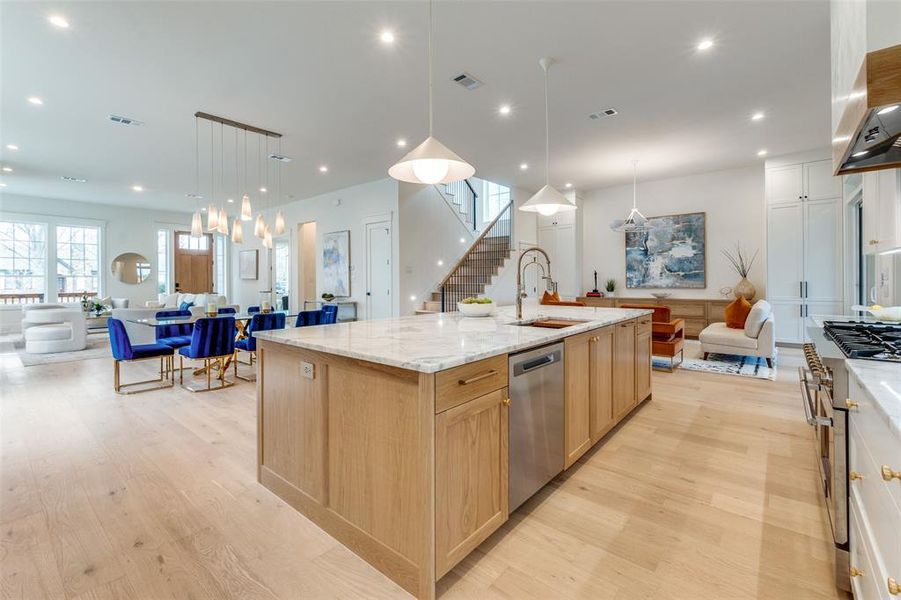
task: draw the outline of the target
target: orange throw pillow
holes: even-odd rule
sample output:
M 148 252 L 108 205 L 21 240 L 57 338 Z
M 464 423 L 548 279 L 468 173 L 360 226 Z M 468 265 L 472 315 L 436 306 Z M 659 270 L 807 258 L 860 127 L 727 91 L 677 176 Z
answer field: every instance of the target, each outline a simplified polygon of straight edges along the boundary
M 545 291 L 541 299 L 540 304 L 545 305 L 554 303 L 555 301 L 554 295 L 547 291 Z
M 752 308 L 751 304 L 743 297 L 738 297 L 725 308 L 725 320 L 727 328 L 743 329 L 747 318 Z

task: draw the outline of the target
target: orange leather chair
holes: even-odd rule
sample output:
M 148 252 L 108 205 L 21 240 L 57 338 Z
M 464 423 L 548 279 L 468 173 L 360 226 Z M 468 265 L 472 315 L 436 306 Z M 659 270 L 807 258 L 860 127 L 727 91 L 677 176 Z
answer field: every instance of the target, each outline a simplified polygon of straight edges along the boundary
M 552 293 L 545 291 L 540 302 L 542 305 L 565 306 L 583 307 L 587 305 L 583 302 L 573 301 L 565 301 L 561 300 L 557 292 Z
M 675 357 L 679 356 L 681 364 L 684 359 L 684 342 L 685 338 L 684 327 L 684 320 L 680 318 L 671 319 L 671 308 L 664 306 L 653 306 L 621 304 L 620 308 L 635 308 L 652 309 L 654 312 L 652 316 L 652 354 L 656 356 L 662 356 L 670 359 L 670 373 L 675 369 Z

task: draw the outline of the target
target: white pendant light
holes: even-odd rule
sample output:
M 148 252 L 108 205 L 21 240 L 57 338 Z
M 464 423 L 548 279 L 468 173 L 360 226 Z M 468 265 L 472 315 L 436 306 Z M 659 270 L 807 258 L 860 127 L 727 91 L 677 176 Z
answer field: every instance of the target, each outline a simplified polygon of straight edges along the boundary
M 207 210 L 207 230 L 212 231 L 218 230 L 219 222 L 219 212 L 217 207 L 212 203 L 210 203 Z
M 552 59 L 546 57 L 539 60 L 539 64 L 544 71 L 545 79 L 545 110 L 546 132 L 546 184 L 518 209 L 527 212 L 537 212 L 542 215 L 549 216 L 561 211 L 569 211 L 576 210 L 577 206 L 565 197 L 549 183 L 549 122 L 548 99 L 548 70 L 553 63 Z
M 220 208 L 218 220 L 218 232 L 224 235 L 229 235 L 228 216 L 224 208 Z
M 276 215 L 274 227 L 274 233 L 278 236 L 284 234 L 286 228 L 283 214 L 280 209 Z
M 235 217 L 234 221 L 231 235 L 231 239 L 233 243 L 239 244 L 243 243 L 243 231 L 241 218 Z
M 263 239 L 265 232 L 265 225 L 264 220 L 262 214 L 258 214 L 256 218 L 254 229 L 254 235 L 259 238 Z
M 273 249 L 273 242 L 271 233 L 268 226 L 265 227 L 263 241 L 263 245 L 268 249 Z
M 202 218 L 199 211 L 194 213 L 192 217 L 191 234 L 192 237 L 200 237 L 203 235 Z
M 241 212 L 241 220 L 246 221 L 252 220 L 252 209 L 250 197 L 246 194 L 244 194 L 242 199 Z
M 612 230 L 620 232 L 644 232 L 653 229 L 653 227 L 648 220 L 637 208 L 637 168 L 638 162 L 636 159 L 633 163 L 633 205 L 631 210 L 626 219 L 617 219 L 611 222 L 610 227 Z
M 430 0 L 429 5 L 428 64 L 429 74 L 429 135 L 427 139 L 411 151 L 389 169 L 388 173 L 394 179 L 410 183 L 426 184 L 449 183 L 466 179 L 474 175 L 475 169 L 469 164 L 439 141 L 433 137 L 433 95 L 432 52 L 432 4 Z

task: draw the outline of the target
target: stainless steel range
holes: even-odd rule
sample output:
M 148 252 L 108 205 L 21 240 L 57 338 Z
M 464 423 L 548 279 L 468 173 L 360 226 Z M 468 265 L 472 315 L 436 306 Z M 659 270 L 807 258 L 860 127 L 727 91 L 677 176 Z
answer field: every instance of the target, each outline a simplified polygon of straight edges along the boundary
M 803 346 L 807 367 L 799 369 L 804 408 L 807 421 L 815 430 L 823 495 L 828 511 L 836 552 L 836 583 L 839 588 L 850 591 L 848 529 L 848 427 L 849 411 L 848 376 L 845 364 L 847 358 L 897 362 L 901 363 L 901 326 L 882 323 L 854 321 L 825 321 L 822 328 L 812 325 L 807 328 L 812 342 Z

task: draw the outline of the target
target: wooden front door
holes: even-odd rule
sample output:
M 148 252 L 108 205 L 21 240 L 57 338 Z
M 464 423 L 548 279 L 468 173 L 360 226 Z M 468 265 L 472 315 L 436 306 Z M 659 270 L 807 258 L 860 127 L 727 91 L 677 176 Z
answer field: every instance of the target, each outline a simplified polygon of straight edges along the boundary
M 174 243 L 174 261 L 175 291 L 185 293 L 208 293 L 213 291 L 213 238 L 211 234 L 206 234 L 198 238 L 191 237 L 190 232 L 176 231 Z

